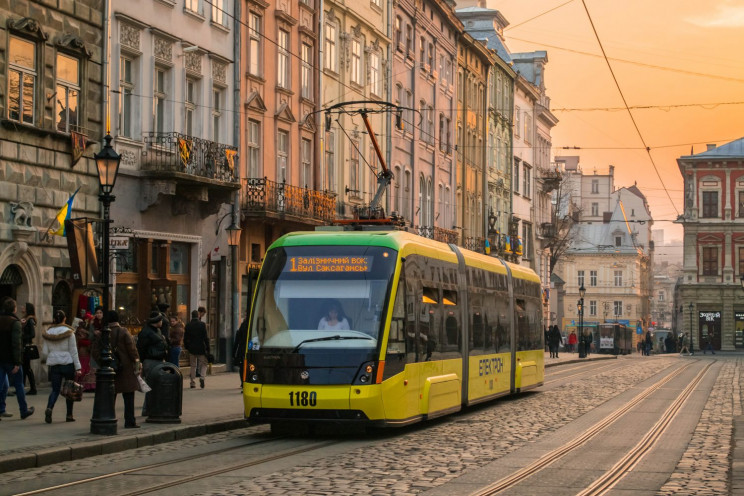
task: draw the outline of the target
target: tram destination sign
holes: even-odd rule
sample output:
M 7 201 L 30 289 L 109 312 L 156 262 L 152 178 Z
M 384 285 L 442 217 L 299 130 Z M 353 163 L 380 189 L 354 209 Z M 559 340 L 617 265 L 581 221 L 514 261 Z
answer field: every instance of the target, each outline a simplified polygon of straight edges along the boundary
M 370 272 L 372 265 L 372 256 L 299 256 L 289 258 L 284 269 L 286 272 L 329 273 Z

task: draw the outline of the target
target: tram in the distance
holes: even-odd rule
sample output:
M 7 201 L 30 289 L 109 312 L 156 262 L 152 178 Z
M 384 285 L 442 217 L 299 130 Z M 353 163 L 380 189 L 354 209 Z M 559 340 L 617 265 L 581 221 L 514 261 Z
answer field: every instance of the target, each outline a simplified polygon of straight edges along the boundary
M 539 386 L 544 380 L 544 351 L 539 278 L 532 270 L 497 259 L 400 231 L 324 232 L 287 234 L 275 242 L 266 253 L 254 295 L 243 371 L 245 416 L 251 423 L 316 422 L 356 423 L 373 426 L 400 426 L 448 414 L 470 405 Z

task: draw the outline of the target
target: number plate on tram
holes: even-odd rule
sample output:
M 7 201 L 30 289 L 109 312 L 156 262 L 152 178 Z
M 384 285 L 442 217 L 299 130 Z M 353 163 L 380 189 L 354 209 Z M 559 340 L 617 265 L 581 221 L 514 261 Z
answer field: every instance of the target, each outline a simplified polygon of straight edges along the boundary
M 314 391 L 291 391 L 288 393 L 289 397 L 290 406 L 313 407 L 317 406 L 317 393 Z

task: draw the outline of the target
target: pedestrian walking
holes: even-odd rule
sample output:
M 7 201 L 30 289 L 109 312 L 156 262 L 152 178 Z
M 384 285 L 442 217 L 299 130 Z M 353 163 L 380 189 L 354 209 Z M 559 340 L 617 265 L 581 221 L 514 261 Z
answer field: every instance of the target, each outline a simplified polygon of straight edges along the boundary
M 9 388 L 9 382 L 6 374 L 5 380 L 0 384 L 0 419 L 5 418 L 12 417 L 13 414 L 6 412 L 6 403 L 7 395 Z
M 65 323 L 66 316 L 63 311 L 59 310 L 54 313 L 52 326 L 42 333 L 43 340 L 42 357 L 46 362 L 49 369 L 49 375 L 52 387 L 52 391 L 49 396 L 45 413 L 45 423 L 51 423 L 53 409 L 59 396 L 63 379 L 71 380 L 81 376 L 81 366 L 78 355 L 77 345 L 73 329 Z M 76 421 L 73 415 L 74 400 L 66 397 L 66 422 Z
M 167 314 L 167 312 L 170 307 L 169 303 L 158 303 L 156 308 L 161 314 L 163 318 L 162 322 L 162 326 L 160 330 L 162 335 L 166 338 L 166 341 L 170 341 L 169 337 L 170 327 L 170 320 Z
M 576 346 L 578 342 L 578 339 L 575 330 L 572 330 L 568 338 L 568 344 L 570 352 L 572 353 L 576 352 Z
M 151 312 L 146 324 L 138 335 L 136 346 L 137 351 L 142 364 L 142 374 L 146 382 L 151 369 L 164 362 L 168 356 L 168 346 L 164 336 L 159 332 L 162 326 L 163 316 L 159 311 Z M 148 408 L 151 392 L 146 393 L 142 411 L 142 416 L 147 416 L 149 408 Z
M 558 358 L 559 346 L 560 346 L 561 336 L 560 331 L 557 325 L 553 325 L 548 331 L 548 335 L 550 354 L 550 358 Z
M 183 347 L 184 325 L 180 318 L 176 314 L 169 317 L 169 329 L 168 338 L 170 347 L 169 350 L 169 357 L 168 361 L 174 365 L 179 366 L 180 356 Z
M 243 362 L 245 360 L 248 322 L 248 316 L 241 323 L 237 331 L 236 330 L 233 346 L 233 354 L 234 364 L 238 366 L 238 371 L 240 378 L 240 387 L 243 388 L 243 376 L 242 378 Z
M 101 347 L 101 331 L 104 326 L 104 311 L 102 306 L 99 305 L 94 308 L 93 318 L 88 322 L 88 330 L 89 350 L 95 347 Z M 99 366 L 93 355 L 89 351 L 89 370 L 83 379 L 84 391 L 94 391 L 96 384 L 96 371 Z
M 8 382 L 13 384 L 16 389 L 16 396 L 22 420 L 34 413 L 34 408 L 27 405 L 25 394 L 22 362 L 23 356 L 22 333 L 22 325 L 20 320 L 16 315 L 16 301 L 9 297 L 0 302 L 0 383 Z
M 92 343 L 89 337 L 89 327 L 93 317 L 90 312 L 86 312 L 81 319 L 76 319 L 78 326 L 74 326 L 78 352 L 78 356 L 81 364 L 81 375 L 80 382 L 83 386 L 85 390 L 91 391 L 95 390 L 95 383 L 96 381 L 95 372 L 91 370 L 91 364 L 92 360 L 91 355 L 92 347 Z
M 653 339 L 650 331 L 647 331 L 645 336 L 644 345 L 644 355 L 646 356 L 650 356 L 651 348 L 652 350 Z
M 30 388 L 26 395 L 37 395 L 35 376 L 31 364 L 31 360 L 39 359 L 38 348 L 34 347 L 34 341 L 36 334 L 36 324 L 35 307 L 31 302 L 26 302 L 24 311 L 25 315 L 22 321 L 23 360 L 24 382 L 25 386 L 25 378 L 28 378 Z
M 137 428 L 141 427 L 136 422 L 134 406 L 135 391 L 139 391 L 139 382 L 138 377 L 142 370 L 142 366 L 133 337 L 126 328 L 120 326 L 118 313 L 110 309 L 106 314 L 106 318 L 110 331 L 112 349 L 116 349 L 119 362 L 119 369 L 116 374 L 115 381 L 115 391 L 117 395 L 121 393 L 124 403 L 124 428 Z
M 680 355 L 688 354 L 687 355 L 692 355 L 688 346 L 688 344 L 686 336 L 686 333 L 682 333 L 679 338 L 679 343 Z
M 207 357 L 210 353 L 208 336 L 205 323 L 200 320 L 199 310 L 194 310 L 191 315 L 192 319 L 185 327 L 184 344 L 186 349 L 189 353 L 190 365 L 190 387 L 195 389 L 195 377 L 198 367 L 200 387 L 205 388 L 205 379 L 208 360 Z

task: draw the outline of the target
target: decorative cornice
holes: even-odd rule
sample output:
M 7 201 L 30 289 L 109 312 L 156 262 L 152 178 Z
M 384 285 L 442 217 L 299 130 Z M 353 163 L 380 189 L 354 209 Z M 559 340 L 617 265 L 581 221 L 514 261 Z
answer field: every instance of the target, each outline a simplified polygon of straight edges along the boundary
M 15 19 L 7 19 L 6 26 L 11 30 L 27 34 L 44 41 L 48 40 L 48 34 L 41 29 L 41 24 L 37 20 L 27 17 Z
M 55 45 L 60 48 L 78 53 L 85 56 L 86 58 L 90 58 L 92 54 L 82 39 L 74 34 L 68 34 L 58 37 L 55 41 Z

